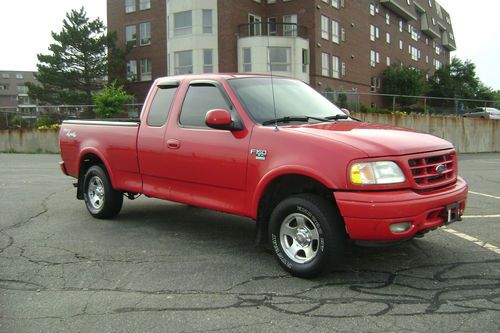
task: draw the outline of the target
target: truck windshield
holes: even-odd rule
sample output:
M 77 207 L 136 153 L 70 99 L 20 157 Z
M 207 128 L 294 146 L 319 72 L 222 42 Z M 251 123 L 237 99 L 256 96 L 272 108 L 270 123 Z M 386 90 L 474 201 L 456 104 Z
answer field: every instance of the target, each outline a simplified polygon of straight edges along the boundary
M 328 118 L 335 119 L 338 115 L 337 119 L 347 118 L 342 111 L 319 93 L 303 82 L 291 79 L 273 77 L 253 77 L 249 78 L 239 78 L 227 80 L 239 100 L 243 105 L 255 122 L 262 124 L 264 123 L 269 124 L 273 119 L 286 118 L 300 118 L 305 116 L 309 119 L 318 118 Z M 274 93 L 274 103 L 273 100 L 273 91 Z

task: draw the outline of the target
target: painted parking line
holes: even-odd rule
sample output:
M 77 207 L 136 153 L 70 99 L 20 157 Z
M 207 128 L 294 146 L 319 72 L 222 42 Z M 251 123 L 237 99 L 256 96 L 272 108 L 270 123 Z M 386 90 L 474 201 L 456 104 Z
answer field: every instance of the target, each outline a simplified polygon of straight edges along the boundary
M 470 218 L 474 219 L 475 218 L 500 218 L 500 214 L 495 214 L 497 215 L 463 215 L 462 218 L 466 218 L 466 219 Z
M 487 242 L 482 241 L 476 238 L 471 236 L 464 233 L 459 232 L 453 229 L 451 229 L 447 227 L 443 227 L 442 229 L 447 232 L 463 239 L 471 242 L 483 248 L 491 251 L 495 253 L 500 254 L 500 248 Z
M 482 196 L 496 199 L 500 200 L 500 197 L 487 194 L 486 194 L 472 191 L 468 191 L 468 193 L 469 193 Z

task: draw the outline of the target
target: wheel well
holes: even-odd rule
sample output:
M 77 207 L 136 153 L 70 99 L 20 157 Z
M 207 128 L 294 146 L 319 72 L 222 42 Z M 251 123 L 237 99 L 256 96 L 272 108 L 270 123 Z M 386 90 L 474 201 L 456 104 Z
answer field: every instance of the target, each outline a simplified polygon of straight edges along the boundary
M 103 161 L 96 155 L 94 154 L 88 153 L 82 157 L 79 168 L 79 171 L 77 187 L 77 198 L 81 200 L 83 200 L 83 178 L 85 174 L 89 168 L 95 165 L 104 165 Z M 107 172 L 106 169 L 105 172 Z
M 268 184 L 259 201 L 258 207 L 256 235 L 256 243 L 260 245 L 267 244 L 267 223 L 274 208 L 285 198 L 295 194 L 306 193 L 313 193 L 323 197 L 331 201 L 333 191 L 320 182 L 312 178 L 306 176 L 293 174 L 291 175 L 284 175 L 276 178 Z

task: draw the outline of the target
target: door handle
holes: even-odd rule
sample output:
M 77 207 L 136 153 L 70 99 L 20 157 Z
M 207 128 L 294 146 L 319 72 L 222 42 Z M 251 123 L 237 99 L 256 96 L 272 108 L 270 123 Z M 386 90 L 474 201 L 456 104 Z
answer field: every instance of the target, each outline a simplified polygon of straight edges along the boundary
M 167 148 L 172 149 L 179 149 L 180 147 L 180 141 L 175 139 L 168 139 L 167 142 Z

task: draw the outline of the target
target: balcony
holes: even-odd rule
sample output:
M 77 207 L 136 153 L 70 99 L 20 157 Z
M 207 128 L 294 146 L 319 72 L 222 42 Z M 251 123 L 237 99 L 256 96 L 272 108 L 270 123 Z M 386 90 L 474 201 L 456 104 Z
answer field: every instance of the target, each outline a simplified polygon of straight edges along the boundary
M 286 37 L 292 37 L 290 38 L 298 37 L 306 39 L 308 38 L 308 32 L 305 26 L 298 25 L 294 23 L 261 22 L 252 23 L 240 24 L 238 27 L 238 38 L 250 37 L 263 36 Z
M 411 6 L 406 3 L 406 1 L 402 0 L 380 0 L 380 3 L 394 12 L 403 18 L 409 21 L 413 20 L 417 20 L 417 16 L 415 14 L 414 7 Z
M 443 31 L 442 34 L 442 46 L 448 50 L 449 51 L 455 51 L 456 49 L 456 44 L 454 40 L 451 36 L 452 36 L 452 33 L 447 31 Z
M 429 22 L 429 17 L 426 13 L 422 13 L 421 16 L 421 32 L 432 38 L 440 38 L 440 34 L 433 26 L 433 22 Z

